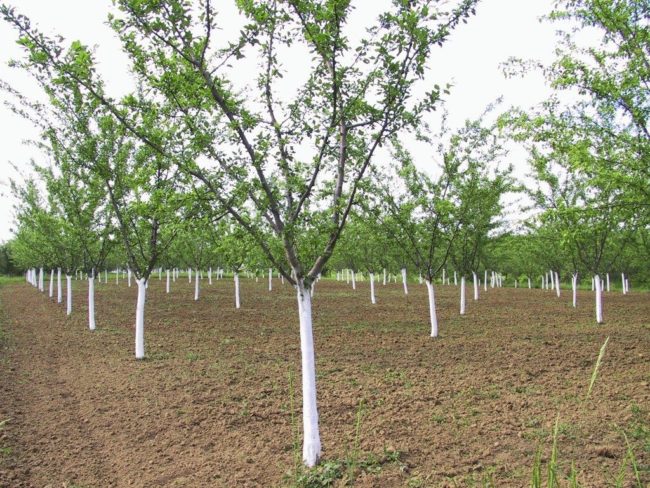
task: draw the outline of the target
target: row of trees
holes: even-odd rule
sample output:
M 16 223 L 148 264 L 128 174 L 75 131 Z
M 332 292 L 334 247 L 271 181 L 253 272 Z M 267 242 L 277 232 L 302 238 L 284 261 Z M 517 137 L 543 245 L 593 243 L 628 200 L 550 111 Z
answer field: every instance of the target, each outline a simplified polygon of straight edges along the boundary
M 46 37 L 12 7 L 0 6 L 4 19 L 16 28 L 26 56 L 13 64 L 31 73 L 47 97 L 47 104 L 27 99 L 10 86 L 3 86 L 16 100 L 15 110 L 42 129 L 39 143 L 53 164 L 35 166 L 37 178 L 13 189 L 20 197 L 12 256 L 21 267 L 61 268 L 68 277 L 79 268 L 89 275 L 89 290 L 99 269 L 120 265 L 133 272 L 139 289 L 136 310 L 136 358 L 144 358 L 144 309 L 147 281 L 156 266 L 220 267 L 276 270 L 296 289 L 302 354 L 304 462 L 312 467 L 320 456 L 311 315 L 311 286 L 328 267 L 366 269 L 371 277 L 382 268 L 409 269 L 423 276 L 429 292 L 433 336 L 437 335 L 433 281 L 444 271 L 457 271 L 462 285 L 471 274 L 476 288 L 479 268 L 500 269 L 532 278 L 548 270 L 599 273 L 617 266 L 644 276 L 625 258 L 632 252 L 647 251 L 647 141 L 647 45 L 631 46 L 607 62 L 611 32 L 638 39 L 624 29 L 590 16 L 602 10 L 642 30 L 643 2 L 567 2 L 568 11 L 553 13 L 604 29 L 602 59 L 612 77 L 635 68 L 640 72 L 637 91 L 606 97 L 596 91 L 558 117 L 552 102 L 535 113 L 509 111 L 494 126 L 478 119 L 455 133 L 430 134 L 423 120 L 439 103 L 442 89 L 427 82 L 425 75 L 431 50 L 444 43 L 453 29 L 473 14 L 475 0 L 445 2 L 446 10 L 429 1 L 395 1 L 361 39 L 350 35 L 348 23 L 353 7 L 349 1 L 237 2 L 243 28 L 232 38 L 220 34 L 222 19 L 209 0 L 193 3 L 182 0 L 118 0 L 111 24 L 130 59 L 136 90 L 118 99 L 111 97 L 96 69 L 93 52 L 77 41 L 65 47 L 60 39 Z M 509 167 L 497 164 L 505 158 L 501 134 L 526 142 L 540 187 L 531 193 L 542 212 L 525 233 L 499 233 L 505 194 L 518 189 Z M 590 63 L 568 74 L 570 63 L 563 58 L 546 72 L 558 89 L 600 80 L 605 74 L 585 75 Z M 416 169 L 404 136 L 409 133 L 429 145 L 433 160 L 426 174 Z M 234 73 L 251 59 L 259 65 L 254 81 L 242 88 Z M 310 58 L 298 66 L 288 62 L 295 49 L 303 49 Z M 303 80 L 288 96 L 282 79 Z M 623 4 L 631 9 L 627 18 L 616 10 Z M 628 68 L 620 68 L 619 58 L 631 59 Z M 569 44 L 569 56 L 583 53 Z M 619 161 L 617 167 L 602 162 L 607 158 Z M 627 180 L 632 174 L 636 185 L 632 191 Z

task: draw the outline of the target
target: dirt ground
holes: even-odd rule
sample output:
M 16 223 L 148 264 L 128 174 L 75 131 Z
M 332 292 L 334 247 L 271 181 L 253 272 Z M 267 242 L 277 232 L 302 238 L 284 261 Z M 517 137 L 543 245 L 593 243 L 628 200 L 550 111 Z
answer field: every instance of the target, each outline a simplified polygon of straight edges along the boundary
M 197 303 L 186 277 L 172 284 L 172 293 L 166 296 L 163 282 L 154 277 L 148 289 L 145 323 L 146 361 L 134 360 L 134 318 L 137 289 L 122 282 L 97 285 L 96 312 L 98 330 L 87 330 L 86 283 L 74 282 L 73 315 L 25 283 L 0 287 L 0 327 L 5 331 L 0 353 L 0 487 L 246 487 L 317 486 L 315 479 L 363 487 L 529 486 L 538 449 L 544 478 L 557 422 L 558 476 L 565 480 L 574 463 L 582 487 L 611 487 L 623 476 L 622 486 L 636 486 L 632 458 L 642 487 L 650 482 L 650 294 L 610 292 L 604 295 L 605 325 L 595 325 L 592 293 L 581 291 L 577 310 L 570 307 L 570 291 L 558 298 L 550 290 L 490 289 L 475 303 L 469 295 L 467 315 L 458 315 L 458 287 L 436 287 L 441 336 L 430 339 L 426 287 L 413 283 L 406 297 L 399 283 L 377 287 L 378 304 L 370 304 L 368 282 L 359 282 L 356 292 L 344 283 L 323 280 L 316 285 L 314 309 L 318 394 L 323 463 L 318 472 L 304 473 L 299 467 L 301 424 L 300 354 L 296 297 L 292 287 L 277 282 L 270 293 L 265 280 L 242 280 L 242 309 L 235 310 L 232 280 L 202 282 L 202 297 Z M 590 399 L 585 399 L 599 351 L 608 336 L 609 340 Z

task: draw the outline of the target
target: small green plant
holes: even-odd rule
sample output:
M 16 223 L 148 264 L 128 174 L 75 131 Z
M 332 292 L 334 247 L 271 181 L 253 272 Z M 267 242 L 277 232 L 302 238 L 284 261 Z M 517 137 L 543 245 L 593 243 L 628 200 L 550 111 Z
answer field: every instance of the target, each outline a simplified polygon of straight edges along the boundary
M 608 336 L 605 341 L 601 347 L 590 381 L 589 386 L 585 400 L 588 400 L 591 394 L 600 367 L 605 353 L 605 350 L 609 340 Z
M 193 362 L 202 359 L 202 357 L 199 353 L 193 352 L 188 352 L 186 355 L 186 359 L 191 362 Z

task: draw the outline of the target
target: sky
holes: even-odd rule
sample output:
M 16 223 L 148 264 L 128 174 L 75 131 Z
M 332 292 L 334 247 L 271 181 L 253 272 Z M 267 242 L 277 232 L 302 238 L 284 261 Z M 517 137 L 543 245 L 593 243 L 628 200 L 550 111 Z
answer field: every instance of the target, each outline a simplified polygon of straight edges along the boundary
M 431 74 L 439 84 L 452 83 L 451 93 L 444 99 L 451 127 L 460 127 L 466 119 L 478 118 L 486 106 L 502 96 L 504 108 L 511 106 L 531 107 L 546 99 L 551 94 L 540 74 L 532 73 L 523 78 L 505 79 L 499 65 L 512 56 L 527 59 L 536 59 L 546 63 L 552 60 L 555 47 L 555 26 L 538 20 L 552 9 L 552 0 L 483 0 L 478 6 L 476 14 L 454 31 L 442 48 L 434 51 L 429 67 Z M 110 0 L 6 0 L 47 35 L 61 34 L 68 42 L 79 40 L 88 45 L 95 46 L 99 72 L 107 81 L 108 92 L 116 95 L 126 93 L 131 86 L 126 67 L 127 59 L 121 51 L 119 42 L 105 23 L 108 13 L 112 8 Z M 10 239 L 14 225 L 14 207 L 16 202 L 9 188 L 9 180 L 21 181 L 29 171 L 29 160 L 44 161 L 45 156 L 24 142 L 39 138 L 36 129 L 5 106 L 6 95 L 0 91 L 0 205 L 0 242 Z M 41 96 L 37 88 L 28 76 L 7 66 L 9 60 L 21 57 L 20 49 L 15 45 L 16 35 L 9 25 L 0 20 L 0 78 L 30 97 L 37 98 Z M 512 155 L 516 175 L 523 176 L 526 172 L 525 153 L 515 150 Z M 363 15 L 363 9 L 370 5 L 370 0 L 363 0 L 357 13 L 359 20 Z M 233 14 L 232 8 L 224 8 L 222 14 L 226 19 Z M 427 154 L 419 154 L 415 158 L 424 160 Z M 237 25 L 227 21 L 223 25 Z

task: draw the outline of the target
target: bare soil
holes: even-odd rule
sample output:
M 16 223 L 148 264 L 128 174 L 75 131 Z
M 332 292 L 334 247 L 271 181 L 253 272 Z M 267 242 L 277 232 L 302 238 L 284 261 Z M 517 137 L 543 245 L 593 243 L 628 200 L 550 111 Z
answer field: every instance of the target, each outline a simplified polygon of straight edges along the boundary
M 427 287 L 412 283 L 407 297 L 399 284 L 377 285 L 378 304 L 370 304 L 368 282 L 359 282 L 355 292 L 347 284 L 324 280 L 315 285 L 314 316 L 323 465 L 318 474 L 326 480 L 327 469 L 344 471 L 334 487 L 347 483 L 362 487 L 528 486 L 539 448 L 544 475 L 556 422 L 560 479 L 566 479 L 574 463 L 582 487 L 611 487 L 622 471 L 625 486 L 637 486 L 628 451 L 633 452 L 642 487 L 650 482 L 650 294 L 610 292 L 604 295 L 605 325 L 595 325 L 592 293 L 580 291 L 578 309 L 572 309 L 570 291 L 558 298 L 550 290 L 490 289 L 475 303 L 469 295 L 467 315 L 458 315 L 458 287 L 436 287 L 441 336 L 429 338 Z M 0 327 L 5 331 L 0 353 L 0 423 L 0 470 L 0 487 L 268 487 L 297 485 L 302 474 L 299 468 L 301 421 L 300 355 L 296 296 L 293 289 L 276 281 L 270 293 L 265 280 L 242 280 L 242 309 L 235 310 L 232 280 L 203 282 L 200 301 L 193 301 L 193 287 L 182 277 L 166 295 L 163 282 L 154 277 L 148 289 L 145 322 L 146 361 L 134 360 L 134 319 L 137 290 L 124 282 L 96 285 L 97 331 L 87 330 L 86 283 L 74 281 L 73 315 L 25 283 L 0 287 Z M 590 399 L 585 399 L 599 351 L 606 338 L 610 338 Z

